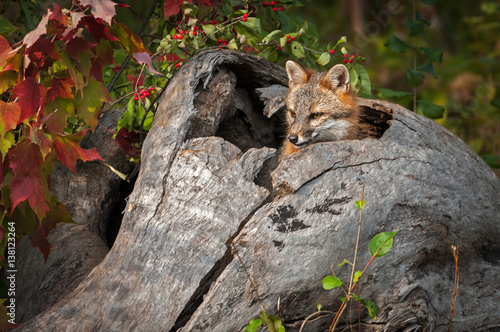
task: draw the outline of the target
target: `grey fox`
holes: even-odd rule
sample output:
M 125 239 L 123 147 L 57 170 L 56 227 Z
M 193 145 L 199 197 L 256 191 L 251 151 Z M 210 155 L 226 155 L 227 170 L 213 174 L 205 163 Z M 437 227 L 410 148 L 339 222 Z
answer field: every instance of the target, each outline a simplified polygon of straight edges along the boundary
M 313 143 L 349 139 L 356 139 L 358 131 L 360 112 L 356 97 L 350 90 L 349 72 L 345 66 L 341 64 L 336 65 L 326 72 L 318 73 L 303 68 L 298 64 L 292 61 L 287 61 L 286 68 L 289 79 L 289 92 L 286 99 L 286 103 L 288 110 L 286 116 L 288 126 L 287 135 L 281 154 L 282 158 L 295 152 Z

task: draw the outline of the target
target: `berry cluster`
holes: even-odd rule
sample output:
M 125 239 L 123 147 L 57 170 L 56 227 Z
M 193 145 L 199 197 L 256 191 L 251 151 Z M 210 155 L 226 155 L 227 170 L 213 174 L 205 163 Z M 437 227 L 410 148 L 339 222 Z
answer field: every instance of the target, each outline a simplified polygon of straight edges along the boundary
M 245 22 L 247 21 L 248 14 L 246 13 L 244 13 L 243 16 L 242 21 Z
M 221 47 L 221 49 L 223 45 L 224 46 L 228 45 L 227 44 L 227 39 L 223 39 L 225 40 L 219 38 L 218 40 L 218 44 L 221 45 Z
M 285 9 L 284 7 L 280 6 L 281 7 L 276 7 L 276 6 L 279 2 L 279 0 L 275 0 L 270 2 L 266 1 L 263 2 L 263 7 L 271 6 L 273 11 L 275 12 L 279 9 L 280 11 L 284 11 Z
M 155 87 L 150 87 L 146 89 L 141 89 L 139 92 L 139 97 L 136 92 L 135 94 L 134 92 L 134 100 L 137 101 L 139 100 L 139 98 L 142 100 L 149 96 L 155 91 Z
M 117 65 L 114 70 L 115 73 L 117 73 L 121 67 L 120 65 Z
M 289 44 L 291 43 L 291 41 L 295 40 L 295 37 L 288 35 L 286 35 L 288 45 Z
M 354 61 L 355 55 L 350 55 L 349 57 L 349 54 L 345 54 L 344 57 L 344 58 L 343 62 L 346 63 L 352 63 Z

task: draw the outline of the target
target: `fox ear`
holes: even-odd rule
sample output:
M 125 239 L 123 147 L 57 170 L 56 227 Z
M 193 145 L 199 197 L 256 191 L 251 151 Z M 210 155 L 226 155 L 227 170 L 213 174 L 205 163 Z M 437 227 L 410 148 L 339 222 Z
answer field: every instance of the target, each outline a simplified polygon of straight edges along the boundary
M 286 64 L 286 68 L 289 79 L 289 84 L 290 88 L 307 82 L 307 72 L 298 64 L 293 61 L 289 60 Z
M 346 66 L 341 64 L 337 64 L 330 69 L 324 76 L 321 81 L 321 84 L 327 88 L 333 90 L 337 90 L 340 92 L 345 92 L 349 90 L 350 86 L 350 79 L 348 70 Z

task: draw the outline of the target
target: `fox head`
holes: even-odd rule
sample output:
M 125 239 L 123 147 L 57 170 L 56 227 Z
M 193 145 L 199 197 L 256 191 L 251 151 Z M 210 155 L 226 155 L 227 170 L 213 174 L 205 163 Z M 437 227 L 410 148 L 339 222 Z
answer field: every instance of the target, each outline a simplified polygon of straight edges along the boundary
M 302 67 L 293 61 L 287 61 L 286 68 L 289 79 L 289 92 L 286 99 L 287 110 L 288 135 L 287 139 L 295 149 L 301 149 L 313 143 L 327 141 L 333 141 L 345 139 L 352 139 L 356 137 L 356 130 L 358 123 L 359 112 L 356 99 L 350 91 L 349 73 L 346 67 L 340 64 L 333 67 L 328 71 L 323 73 L 315 73 Z

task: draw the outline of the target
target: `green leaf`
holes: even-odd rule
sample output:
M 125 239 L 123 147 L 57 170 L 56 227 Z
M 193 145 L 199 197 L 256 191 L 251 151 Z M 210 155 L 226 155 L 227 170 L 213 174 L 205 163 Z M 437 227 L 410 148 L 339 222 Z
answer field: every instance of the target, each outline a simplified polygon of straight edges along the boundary
M 437 78 L 437 75 L 434 70 L 433 64 L 430 60 L 423 65 L 417 68 L 418 70 L 423 71 L 430 73 L 435 77 L 433 78 Z
M 373 256 L 378 251 L 376 257 L 380 257 L 385 255 L 390 249 L 392 246 L 393 241 L 393 237 L 397 234 L 397 231 L 393 232 L 383 232 L 378 234 L 370 241 L 369 246 L 369 250 L 371 255 Z
M 430 61 L 439 63 L 442 61 L 443 53 L 443 49 L 439 48 L 433 48 L 419 47 L 419 49 L 420 53 L 426 56 Z
M 289 15 L 282 11 L 278 11 L 278 19 L 279 25 L 282 31 L 287 32 L 293 31 L 292 30 L 292 23 Z
M 413 48 L 412 47 L 412 46 L 403 41 L 394 35 L 391 35 L 388 39 L 384 45 L 385 46 L 390 50 L 396 52 L 403 53 Z
M 356 69 L 357 67 L 358 74 L 360 81 L 359 85 L 360 89 L 359 90 L 364 93 L 371 95 L 371 84 L 369 75 L 365 68 L 361 65 L 360 64 L 356 64 Z
M 416 11 L 415 16 L 416 20 L 421 22 L 428 26 L 430 25 L 430 21 L 425 18 L 425 17 L 420 14 L 420 12 Z
M 209 24 L 207 25 L 202 25 L 202 28 L 205 33 L 207 36 L 210 35 L 215 32 L 216 28 L 215 25 Z
M 379 309 L 375 302 L 374 302 L 370 300 L 366 300 L 366 302 L 364 305 L 368 310 L 368 311 L 370 318 L 375 319 L 377 318 L 379 313 Z
M 245 27 L 254 34 L 258 36 L 261 32 L 261 26 L 260 19 L 253 17 L 248 17 L 246 22 L 241 21 L 237 24 L 240 24 Z
M 362 275 L 362 271 L 356 271 L 354 275 L 353 283 L 354 281 L 354 283 L 358 282 L 359 279 Z
M 323 306 L 319 303 L 317 305 L 317 311 L 321 311 L 321 310 Z
M 340 301 L 345 303 L 346 302 L 346 298 L 344 297 L 339 297 L 339 299 Z
M 407 69 L 406 71 L 407 77 L 411 86 L 418 86 L 422 84 L 425 76 L 421 71 L 411 69 Z
M 346 48 L 344 47 L 342 47 L 341 49 L 341 53 L 344 55 L 349 53 L 348 52 Z
M 329 290 L 343 285 L 344 283 L 338 278 L 334 277 L 331 275 L 329 275 L 324 278 L 322 282 L 323 287 L 325 290 Z
M 499 98 L 495 98 L 491 100 L 491 105 L 495 107 L 500 108 L 500 100 Z
M 346 259 L 344 259 L 343 262 L 339 263 L 338 266 L 339 267 L 343 266 L 345 264 L 352 264 Z
M 323 52 L 319 58 L 318 61 L 318 65 L 319 63 L 322 67 L 330 62 L 330 53 L 328 52 Z
M 300 43 L 296 41 L 292 41 L 291 46 L 292 53 L 295 57 L 300 58 L 301 58 L 305 57 L 305 53 L 303 47 Z
M 407 20 L 406 23 L 406 25 L 409 31 L 409 35 L 412 36 L 418 35 L 419 34 L 423 31 L 424 25 L 424 23 L 420 21 L 415 21 Z
M 393 99 L 397 100 L 401 99 L 406 98 L 412 95 L 412 93 L 408 92 L 397 91 L 383 88 L 377 88 L 378 92 L 377 97 L 380 99 Z
M 344 36 L 340 38 L 337 42 L 333 48 L 333 49 L 337 47 L 339 44 L 343 43 L 347 43 L 347 38 L 348 37 Z
M 11 24 L 9 20 L 5 19 L 2 17 L 0 17 L 0 35 L 7 36 L 8 36 L 17 30 L 18 30 L 18 28 Z
M 481 155 L 481 157 L 490 167 L 500 169 L 500 156 L 490 155 Z
M 424 116 L 425 116 L 432 119 L 438 119 L 443 117 L 444 113 L 444 108 L 443 106 L 434 104 L 426 100 L 418 100 L 417 103 L 418 107 Z
M 256 332 L 258 328 L 262 325 L 262 320 L 260 319 L 252 319 L 248 325 L 249 326 L 246 326 L 244 331 L 247 332 Z
M 359 201 L 355 201 L 355 203 L 357 207 L 360 211 L 362 210 L 365 204 L 365 200 L 361 200 Z
M 272 41 L 278 40 L 280 37 L 284 36 L 284 32 L 281 30 L 275 30 L 268 34 L 262 41 L 264 43 L 268 43 Z

